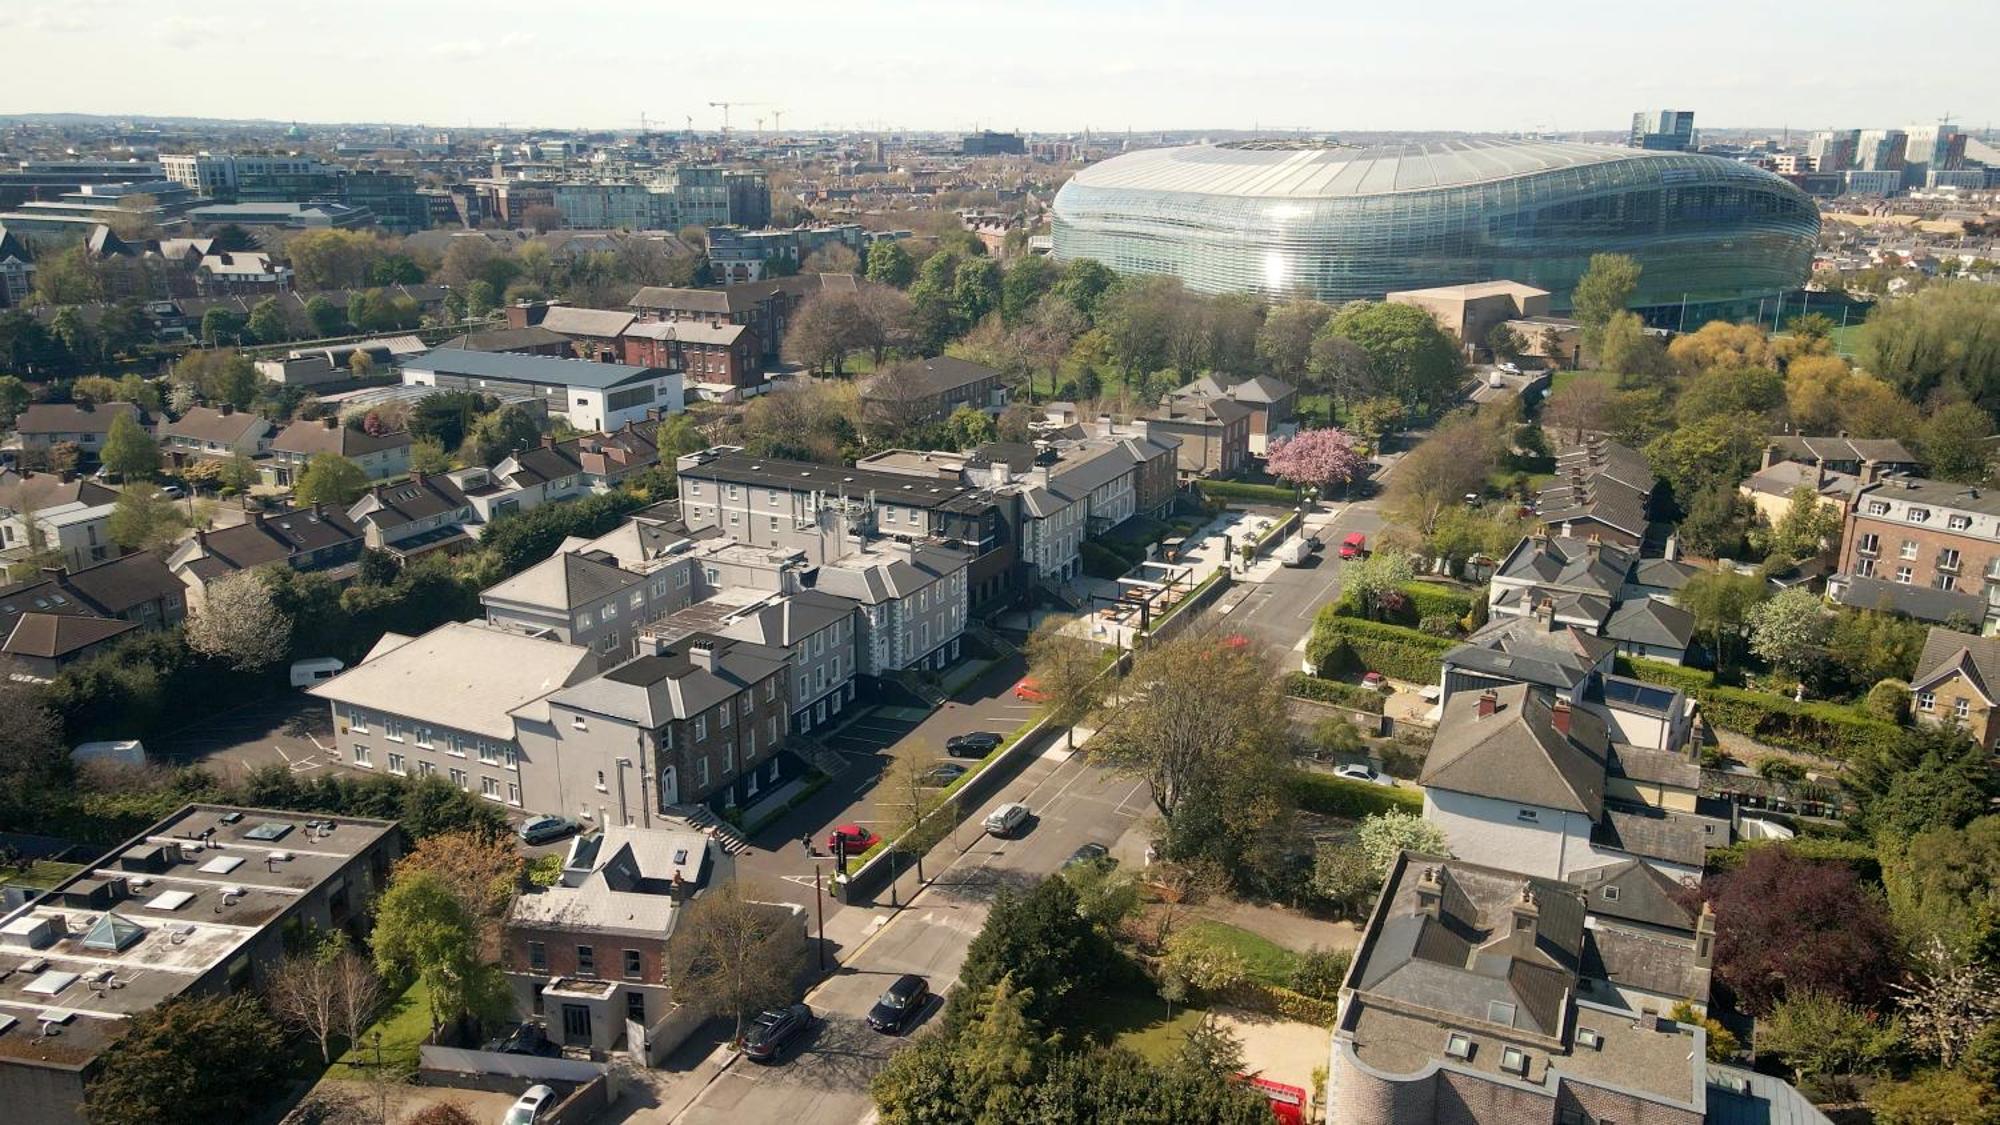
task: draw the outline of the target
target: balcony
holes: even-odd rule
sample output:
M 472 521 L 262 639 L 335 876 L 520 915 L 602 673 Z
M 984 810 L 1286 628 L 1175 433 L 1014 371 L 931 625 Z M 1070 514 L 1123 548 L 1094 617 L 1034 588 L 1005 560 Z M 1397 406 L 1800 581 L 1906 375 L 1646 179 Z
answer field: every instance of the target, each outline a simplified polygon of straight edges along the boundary
M 1870 544 L 1863 542 L 1856 545 L 1856 554 L 1861 557 L 1876 558 L 1880 556 L 1879 544 Z
M 1934 561 L 1934 568 L 1941 573 L 1955 574 L 1959 572 L 1961 564 L 1960 557 L 1953 553 L 1940 553 Z

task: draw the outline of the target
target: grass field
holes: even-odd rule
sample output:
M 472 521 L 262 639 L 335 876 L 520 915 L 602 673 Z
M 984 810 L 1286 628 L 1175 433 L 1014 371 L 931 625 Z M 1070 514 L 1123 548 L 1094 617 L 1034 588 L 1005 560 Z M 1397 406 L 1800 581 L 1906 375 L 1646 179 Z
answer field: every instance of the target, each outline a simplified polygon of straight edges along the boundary
M 1261 983 L 1287 988 L 1302 956 L 1248 930 L 1224 922 L 1202 919 L 1187 924 L 1186 931 L 1200 935 L 1236 952 L 1246 963 L 1250 978 Z
M 1202 1008 L 1177 1006 L 1169 1018 L 1165 1002 L 1139 979 L 1124 989 L 1108 994 L 1091 1008 L 1091 1018 L 1082 1030 L 1102 1042 L 1126 1047 L 1155 1062 L 1168 1060 L 1179 1051 L 1189 1030 L 1197 1024 L 1206 1012 Z
M 381 1037 L 381 1059 L 385 1066 L 412 1073 L 418 1065 L 418 1048 L 430 1032 L 428 992 L 420 980 L 399 996 L 390 1001 L 374 1025 L 360 1036 L 357 1042 L 330 1067 L 326 1074 L 335 1078 L 364 1079 L 373 1068 L 376 1058 L 374 1038 L 378 1032 Z
M 34 861 L 26 872 L 9 870 L 0 873 L 0 884 L 13 884 L 41 888 L 48 888 L 82 869 L 82 865 L 62 863 L 51 861 Z

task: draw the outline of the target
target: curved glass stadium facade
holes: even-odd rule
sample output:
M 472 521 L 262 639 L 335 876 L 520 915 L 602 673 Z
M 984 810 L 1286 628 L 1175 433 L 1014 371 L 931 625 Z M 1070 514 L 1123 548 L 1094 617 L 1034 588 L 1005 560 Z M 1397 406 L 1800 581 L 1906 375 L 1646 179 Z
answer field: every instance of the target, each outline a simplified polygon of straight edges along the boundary
M 1554 307 L 1567 309 L 1570 291 L 1594 252 L 1627 253 L 1643 263 L 1637 306 L 1753 299 L 1802 285 L 1808 277 L 1819 226 L 1817 207 L 1802 191 L 1769 172 L 1718 157 L 1571 143 L 1461 141 L 1375 148 L 1307 147 L 1263 143 L 1142 150 L 1083 169 L 1060 190 L 1054 204 L 1053 252 L 1061 259 L 1094 258 L 1121 272 L 1171 274 L 1203 292 L 1249 291 L 1277 298 L 1303 293 L 1330 302 L 1379 297 L 1390 291 L 1508 278 L 1550 290 Z

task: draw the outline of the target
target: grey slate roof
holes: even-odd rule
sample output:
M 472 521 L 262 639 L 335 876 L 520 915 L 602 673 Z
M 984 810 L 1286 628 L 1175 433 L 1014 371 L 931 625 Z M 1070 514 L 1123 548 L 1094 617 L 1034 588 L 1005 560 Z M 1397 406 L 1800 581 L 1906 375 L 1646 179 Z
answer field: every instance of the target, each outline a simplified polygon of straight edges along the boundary
M 545 326 L 528 326 L 517 328 L 500 328 L 484 330 L 448 339 L 437 346 L 442 349 L 501 353 L 533 348 L 543 348 L 559 345 L 567 347 L 569 338 Z
M 601 390 L 661 374 L 659 369 L 625 364 L 499 352 L 483 352 L 452 348 L 438 348 L 405 362 L 405 372 L 431 372 L 465 377 L 498 379 L 547 386 L 583 387 Z
M 1566 692 L 1585 680 L 1610 647 L 1572 626 L 1560 626 L 1551 632 L 1537 617 L 1497 617 L 1468 638 L 1467 643 L 1446 653 L 1442 663 L 1520 683 L 1530 683 Z
M 1420 782 L 1423 786 L 1539 807 L 1584 813 L 1595 820 L 1603 810 L 1608 736 L 1602 720 L 1586 710 L 1571 707 L 1568 735 L 1555 729 L 1548 695 L 1525 684 L 1510 684 L 1494 690 L 1499 705 L 1492 715 L 1478 715 L 1482 692 L 1457 692 L 1446 702 L 1430 754 L 1426 758 Z
M 1837 436 L 1776 435 L 1769 438 L 1766 444 L 1791 461 L 1849 461 L 1900 464 L 1918 464 L 1922 461 L 1897 439 L 1853 439 Z
M 309 457 L 321 453 L 331 453 L 350 458 L 411 445 L 413 437 L 407 430 L 373 436 L 358 428 L 340 424 L 329 426 L 322 420 L 301 420 L 289 424 L 273 438 L 270 448 L 274 451 Z
M 179 418 L 165 424 L 161 429 L 162 437 L 181 437 L 203 442 L 212 442 L 233 446 L 246 440 L 252 432 L 268 427 L 268 422 L 259 415 L 247 411 L 223 410 L 201 406 L 191 408 Z
M 906 597 L 966 565 L 969 560 L 966 553 L 954 549 L 922 545 L 914 548 L 908 558 L 898 549 L 850 555 L 820 567 L 814 582 L 815 588 L 869 605 Z
M 1602 925 L 1589 929 L 1584 949 L 1582 975 L 1659 995 L 1705 1001 L 1709 992 L 1710 972 L 1696 965 L 1686 941 L 1612 925 Z M 1591 912 L 1601 914 L 1601 900 L 1592 900 Z
M 65 575 L 61 580 L 64 585 L 81 594 L 101 612 L 118 615 L 151 601 L 182 598 L 187 588 L 175 577 L 161 558 L 151 552 L 140 552 L 83 568 Z
M 1943 623 L 1958 619 L 1976 623 L 1982 620 L 1986 605 L 1978 595 L 1966 592 L 1940 590 L 1926 586 L 1908 585 L 1858 576 L 1846 576 L 1840 579 L 1840 587 L 1836 599 L 1840 604 L 1856 608 L 1899 612 L 1922 621 Z
M 855 601 L 816 589 L 806 589 L 795 593 L 768 600 L 733 615 L 719 630 L 723 635 L 781 648 L 796 644 L 839 621 L 851 619 L 858 606 Z
M 790 656 L 784 650 L 734 638 L 697 633 L 677 641 L 661 654 L 639 656 L 594 678 L 556 693 L 551 702 L 657 729 L 673 719 L 686 719 L 708 710 L 775 674 L 785 674 Z M 698 666 L 689 654 L 691 645 L 709 644 L 716 653 L 713 671 Z
M 1658 810 L 1624 806 L 1606 806 L 1594 826 L 1591 837 L 1593 842 L 1638 856 L 1693 867 L 1702 866 L 1709 837 L 1700 819 L 1680 816 Z
M 1901 476 L 1868 486 L 1856 494 L 1856 510 L 1864 509 L 1864 498 L 1877 496 L 1936 509 L 1947 509 L 2000 517 L 2000 490 L 1928 478 Z
M 1610 544 L 1593 544 L 1582 538 L 1554 536 L 1529 536 L 1522 539 L 1502 562 L 1495 576 L 1558 589 L 1615 596 L 1626 582 L 1636 560 L 1636 553 Z
M 607 338 L 615 338 L 634 322 L 634 315 L 628 311 L 585 308 L 558 305 L 547 308 L 539 325 L 547 330 L 567 336 L 574 335 Z
M 124 414 L 143 422 L 143 414 L 135 404 L 123 402 L 109 402 L 94 407 L 66 404 L 35 403 L 30 405 L 17 416 L 15 428 L 18 433 L 107 433 L 118 414 Z
M 1933 626 L 1929 630 L 1911 685 L 1914 690 L 1930 687 L 1954 673 L 1962 675 L 1988 702 L 2000 702 L 2000 640 L 2000 638 L 1973 635 Z
M 1685 651 L 1692 639 L 1695 629 L 1695 615 L 1677 606 L 1654 598 L 1632 598 L 1619 605 L 1604 626 L 1603 635 L 1618 641 Z
M 0 654 L 60 660 L 138 628 L 134 622 L 77 614 L 54 614 L 30 612 L 17 617 L 0 648 Z
M 1696 924 L 1696 913 L 1682 902 L 1681 897 L 1686 889 L 1670 876 L 1642 860 L 1630 859 L 1571 873 L 1568 880 L 1587 896 L 1591 913 L 1693 934 Z

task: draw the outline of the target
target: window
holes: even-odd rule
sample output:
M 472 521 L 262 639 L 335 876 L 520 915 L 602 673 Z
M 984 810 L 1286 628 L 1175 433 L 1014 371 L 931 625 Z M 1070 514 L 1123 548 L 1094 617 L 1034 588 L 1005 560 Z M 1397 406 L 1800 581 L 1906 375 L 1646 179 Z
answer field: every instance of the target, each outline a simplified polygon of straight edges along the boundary
M 547 967 L 546 947 L 544 943 L 536 941 L 527 941 L 526 946 L 529 967 L 534 970 L 545 971 Z
M 462 769 L 453 768 L 449 772 L 449 778 L 452 784 L 464 791 L 469 789 L 469 775 Z
M 1510 1046 L 1503 1049 L 1501 1064 L 1501 1069 L 1519 1076 L 1526 1076 L 1528 1069 L 1528 1058 L 1524 1051 L 1518 1048 Z
M 606 792 L 606 777 L 605 772 L 600 770 L 596 772 L 596 777 L 595 788 L 600 792 Z
M 1601 888 L 1601 897 L 1606 901 L 1616 902 L 1619 898 L 1620 892 L 1620 888 L 1614 885 L 1608 885 Z
M 686 486 L 689 496 L 700 496 L 702 493 L 702 485 L 697 481 L 689 481 Z
M 1962 697 L 1955 700 L 1953 704 L 1954 716 L 1961 721 L 1969 718 L 1969 702 L 1967 698 Z
M 1952 530 L 1969 530 L 1972 524 L 1972 518 L 1967 515 L 1954 514 L 1949 516 L 1947 522 L 1948 528 Z
M 436 771 L 436 767 L 434 763 L 426 760 L 419 760 L 417 763 L 417 773 L 419 777 L 428 777 L 434 775 Z
M 1939 551 L 1935 564 L 1937 570 L 1951 571 L 1955 572 L 1960 568 L 1961 556 L 1959 550 L 1952 548 L 1944 548 Z
M 1875 555 L 1879 553 L 1880 539 L 1877 533 L 1864 533 L 1858 537 L 1857 546 L 1859 553 L 1866 555 Z
M 1899 557 L 1905 559 L 1916 559 L 1919 546 L 1917 541 L 1905 539 L 1901 542 Z
M 643 589 L 635 589 L 630 596 L 628 600 L 629 608 L 637 610 L 643 607 L 645 596 Z
M 1473 1042 L 1469 1036 L 1460 1032 L 1453 1032 L 1448 1035 L 1445 1050 L 1449 1057 L 1461 1060 L 1469 1060 L 1473 1052 Z
M 1955 589 L 1956 578 L 1952 575 L 1947 573 L 1934 576 L 1932 586 L 1937 589 L 1945 591 L 1951 591 Z
M 482 776 L 482 796 L 498 800 L 501 794 L 499 781 L 495 778 L 488 776 Z
M 581 611 L 577 617 L 577 624 L 579 628 L 589 628 L 594 622 L 593 615 L 588 611 Z
M 414 740 L 417 747 L 428 749 L 433 748 L 433 733 L 430 727 L 419 726 L 414 729 Z
M 1861 577 L 1874 577 L 1876 570 L 1876 563 L 1874 559 L 1864 557 L 1856 560 L 1855 573 Z
M 778 683 L 777 677 L 770 677 L 765 684 L 765 698 L 767 702 L 775 700 Z
M 355 733 L 369 734 L 369 726 L 367 716 L 359 710 L 350 712 L 349 721 L 351 730 Z
M 390 773 L 401 776 L 407 774 L 406 760 L 401 753 L 391 752 L 387 756 L 387 768 Z
M 778 727 L 778 716 L 774 715 L 767 720 L 768 743 L 775 743 L 777 739 Z
M 725 773 L 733 771 L 735 767 L 735 746 L 726 740 L 722 745 L 723 763 L 723 769 Z
M 577 973 L 582 976 L 595 976 L 594 950 L 592 946 L 586 945 L 577 945 L 576 950 Z
M 599 617 L 601 621 L 608 623 L 614 620 L 618 616 L 618 611 L 615 602 L 608 602 L 599 610 Z
M 696 760 L 698 785 L 705 789 L 710 783 L 710 774 L 708 758 L 704 755 Z
M 646 1019 L 645 996 L 641 991 L 633 990 L 626 993 L 626 1003 L 627 1019 L 644 1025 Z
M 635 949 L 624 949 L 623 954 L 623 963 L 624 975 L 626 979 L 636 980 L 641 979 L 643 970 L 640 951 Z
M 461 736 L 453 735 L 449 737 L 446 749 L 450 755 L 462 758 L 466 756 L 464 746 L 465 741 Z
M 1887 502 L 1879 501 L 1871 501 L 1867 506 L 1867 512 L 1871 515 L 1885 515 L 1890 511 L 1890 506 Z
M 739 490 L 737 485 L 729 483 L 726 487 L 726 498 L 733 501 L 739 498 Z
M 498 758 L 497 748 L 484 740 L 479 740 L 477 745 L 478 759 L 482 764 L 497 764 Z
M 585 732 L 588 728 L 586 718 L 581 715 L 574 715 L 572 718 L 572 729 Z
M 1930 509 L 1913 506 L 1907 509 L 1905 518 L 1909 522 L 1922 523 L 1927 521 L 1930 515 Z
M 520 787 L 517 783 L 509 782 L 507 785 L 507 800 L 510 805 L 518 807 L 522 804 Z
M 1521 808 L 1517 810 L 1517 819 L 1526 822 L 1533 822 L 1538 821 L 1538 811 L 1533 809 L 1525 808 Z
M 1912 583 L 1913 577 L 1913 571 L 1911 567 L 1907 566 L 1899 566 L 1896 571 L 1895 581 L 1901 584 L 1907 585 Z
M 706 740 L 707 736 L 707 715 L 698 715 L 694 721 L 694 740 L 698 742 Z
M 720 728 L 726 729 L 731 725 L 732 719 L 732 709 L 726 702 L 718 708 L 718 724 Z
M 358 766 L 372 768 L 372 750 L 367 744 L 355 743 L 352 748 L 354 763 Z
M 1923 690 L 1916 694 L 1917 707 L 1921 712 L 1932 712 L 1935 708 L 1935 695 L 1933 691 Z
M 754 692 L 745 692 L 742 696 L 740 702 L 740 710 L 743 715 L 748 717 L 753 712 L 754 706 Z

